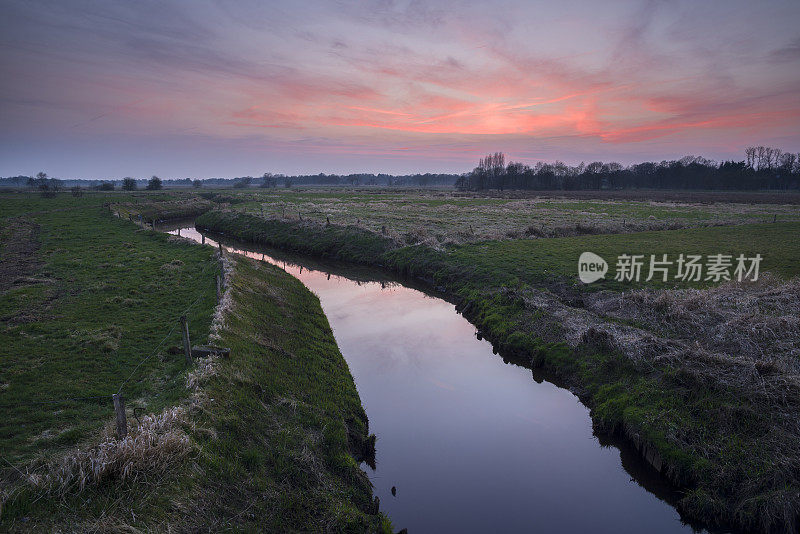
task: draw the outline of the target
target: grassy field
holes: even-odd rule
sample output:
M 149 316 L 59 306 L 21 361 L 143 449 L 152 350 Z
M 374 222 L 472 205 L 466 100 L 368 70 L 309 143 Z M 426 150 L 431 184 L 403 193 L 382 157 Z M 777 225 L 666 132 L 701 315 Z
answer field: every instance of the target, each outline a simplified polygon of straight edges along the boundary
M 109 212 L 105 205 L 110 202 L 138 205 L 134 195 L 115 194 L 45 197 L 9 194 L 1 199 L 0 281 L 1 350 L 0 399 L 4 416 L 0 426 L 0 449 L 5 465 L 0 472 L 0 531 L 113 531 L 226 528 L 290 531 L 335 529 L 356 532 L 390 529 L 372 501 L 370 484 L 354 458 L 369 460 L 375 449 L 355 387 L 317 299 L 297 281 L 278 269 L 242 259 L 227 265 L 228 289 L 217 311 L 214 278 L 220 268 L 213 249 L 140 227 Z M 177 318 L 187 311 L 193 345 L 212 341 L 232 348 L 231 358 L 206 358 L 187 368 L 181 350 Z M 111 395 L 121 388 L 126 399 L 130 434 L 124 441 L 114 437 Z M 173 204 L 170 193 L 145 196 L 148 206 Z
M 389 235 L 403 244 L 425 243 L 433 248 L 442 244 L 507 239 L 553 237 L 606 233 L 626 233 L 654 230 L 772 222 L 774 218 L 781 222 L 800 222 L 800 206 L 795 198 L 787 195 L 784 203 L 748 203 L 745 197 L 723 195 L 698 202 L 668 200 L 593 198 L 587 196 L 526 196 L 522 198 L 468 195 L 449 191 L 356 191 L 310 189 L 306 190 L 238 190 L 206 194 L 217 195 L 229 205 L 269 218 L 284 218 L 340 225 L 356 225 L 371 231 L 381 231 L 385 226 Z
M 648 462 L 684 491 L 678 510 L 693 519 L 735 527 L 743 531 L 795 530 L 800 516 L 800 446 L 800 285 L 795 278 L 800 272 L 799 222 L 782 222 L 538 239 L 499 239 L 428 246 L 423 238 L 412 242 L 360 225 L 328 225 L 319 221 L 275 218 L 229 210 L 206 213 L 197 220 L 198 227 L 239 239 L 318 256 L 373 265 L 421 278 L 450 294 L 463 312 L 504 357 L 526 366 L 544 368 L 563 385 L 571 387 L 591 409 L 594 424 L 604 432 L 619 434 L 635 445 Z M 759 283 L 636 284 L 608 281 L 586 286 L 577 281 L 577 256 L 587 249 L 610 259 L 621 253 L 662 254 L 761 254 L 764 259 Z M 365 201 L 358 196 L 351 201 L 358 207 Z
M 177 217 L 216 208 L 198 218 L 198 226 L 244 240 L 317 256 L 376 266 L 421 279 L 451 295 L 458 307 L 504 357 L 524 366 L 543 368 L 560 384 L 578 393 L 600 431 L 620 435 L 637 447 L 643 458 L 684 491 L 677 508 L 687 517 L 749 531 L 797 530 L 800 503 L 800 282 L 797 204 L 773 198 L 760 204 L 659 202 L 651 199 L 464 197 L 443 191 L 225 191 L 86 194 L 45 199 L 30 195 L 5 195 L 0 203 L 0 283 L 5 365 L 0 376 L 0 401 L 10 415 L 0 426 L 3 456 L 35 479 L 31 491 L 19 493 L 3 508 L 2 522 L 27 531 L 70 522 L 80 530 L 220 526 L 234 520 L 237 529 L 322 530 L 329 524 L 344 532 L 390 528 L 372 503 L 369 485 L 356 462 L 370 457 L 372 440 L 353 383 L 316 299 L 280 269 L 242 259 L 234 262 L 224 312 L 213 321 L 215 263 L 213 251 L 153 232 L 125 219 Z M 577 281 L 577 257 L 583 251 L 593 251 L 613 263 L 618 254 L 762 254 L 759 283 L 625 283 L 608 279 L 586 286 Z M 193 302 L 190 330 L 196 343 L 209 338 L 234 349 L 231 359 L 212 359 L 186 370 L 176 329 L 158 346 L 179 314 Z M 93 445 L 110 431 L 112 412 L 108 397 L 128 375 L 123 391 L 138 417 L 133 433 L 145 448 Z M 80 467 L 111 453 L 98 475 L 86 474 Z M 5 481 L 20 481 L 19 472 L 9 467 L 2 472 Z
M 3 286 L 0 301 L 2 369 L 0 373 L 0 400 L 4 415 L 0 424 L 0 447 L 5 458 L 14 464 L 85 442 L 107 423 L 114 411 L 109 397 L 122 386 L 129 405 L 145 413 L 162 410 L 184 394 L 185 364 L 180 354 L 167 354 L 167 349 L 179 346 L 178 317 L 188 309 L 190 333 L 196 342 L 205 342 L 215 301 L 213 251 L 186 244 L 157 233 L 139 230 L 134 224 L 117 219 L 100 206 L 109 198 L 91 195 L 78 200 L 65 195 L 54 200 L 31 197 L 2 200 L 2 249 Z

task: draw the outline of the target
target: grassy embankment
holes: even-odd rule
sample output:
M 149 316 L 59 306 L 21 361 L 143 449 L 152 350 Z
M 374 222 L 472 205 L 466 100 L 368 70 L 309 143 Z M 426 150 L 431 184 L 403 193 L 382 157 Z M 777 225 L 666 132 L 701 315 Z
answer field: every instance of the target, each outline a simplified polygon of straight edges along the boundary
M 2 200 L 3 227 L 0 248 L 3 367 L 0 377 L 0 401 L 4 412 L 0 436 L 5 466 L 2 470 L 0 530 L 25 531 L 59 528 L 84 531 L 218 527 L 279 531 L 322 530 L 331 525 L 343 531 L 364 531 L 386 522 L 375 510 L 368 481 L 353 457 L 369 457 L 372 445 L 355 387 L 316 298 L 294 279 L 278 269 L 241 259 L 230 269 L 224 309 L 211 325 L 215 301 L 214 278 L 218 268 L 212 249 L 138 227 L 110 215 L 100 205 L 119 196 L 87 195 L 80 199 L 62 196 L 51 199 L 11 195 Z M 159 348 L 158 343 L 191 303 L 190 330 L 194 343 L 204 343 L 213 329 L 213 341 L 232 348 L 231 358 L 202 360 L 187 370 L 182 354 L 173 354 L 181 343 L 177 328 Z M 128 401 L 129 438 L 120 441 L 112 435 L 113 412 L 110 396 L 129 375 L 122 391 Z
M 152 199 L 145 195 L 133 195 L 126 201 L 113 204 L 113 210 L 119 217 L 149 224 L 153 221 L 164 221 L 194 217 L 212 209 L 216 205 L 209 200 L 195 196 L 186 196 L 186 198 L 175 199 L 175 196 L 185 196 L 171 193 L 169 197 Z
M 800 451 L 797 446 L 800 387 L 796 347 L 777 355 L 766 351 L 784 338 L 797 344 L 797 326 L 783 303 L 759 308 L 761 302 L 787 292 L 788 305 L 796 308 L 797 285 L 767 287 L 761 294 L 751 297 L 735 286 L 706 290 L 653 290 L 619 293 L 623 286 L 610 280 L 586 287 L 574 284 L 578 254 L 588 249 L 612 261 L 620 253 L 667 254 L 760 254 L 765 258 L 761 268 L 786 278 L 800 274 L 799 222 L 549 239 L 492 241 L 433 249 L 423 245 L 399 246 L 395 240 L 359 228 L 271 220 L 229 212 L 210 212 L 197 219 L 198 226 L 239 239 L 314 255 L 380 266 L 424 279 L 455 296 L 462 311 L 506 357 L 526 366 L 545 368 L 578 392 L 599 428 L 625 436 L 656 469 L 685 490 L 678 509 L 690 519 L 733 525 L 745 531 L 795 530 L 800 510 Z M 647 302 L 663 313 L 653 323 L 612 314 L 595 314 L 577 344 L 563 343 L 572 315 L 586 321 L 594 299 L 608 294 L 617 299 L 637 296 L 622 308 L 633 308 L 636 302 Z M 660 331 L 679 315 L 683 326 L 708 319 L 708 308 L 728 303 L 726 294 L 733 295 L 731 308 L 742 307 L 740 296 L 754 309 L 719 327 L 724 317 L 711 316 L 708 331 Z M 743 330 L 740 345 L 720 346 L 733 333 L 732 326 Z M 672 309 L 675 304 L 691 304 L 689 311 Z M 757 345 L 752 355 L 743 351 L 748 345 Z

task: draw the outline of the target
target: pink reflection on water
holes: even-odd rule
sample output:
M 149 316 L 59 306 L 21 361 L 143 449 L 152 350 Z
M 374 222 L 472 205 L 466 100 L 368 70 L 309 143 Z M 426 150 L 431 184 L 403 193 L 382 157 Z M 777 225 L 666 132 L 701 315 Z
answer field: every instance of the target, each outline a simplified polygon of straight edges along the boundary
M 621 468 L 618 449 L 600 446 L 592 433 L 588 410 L 568 391 L 546 382 L 536 383 L 527 369 L 503 363 L 486 341 L 476 340 L 474 327 L 454 310 L 450 303 L 397 283 L 359 281 L 271 258 L 268 254 L 222 245 L 226 250 L 279 265 L 317 294 L 353 376 L 370 421 L 370 430 L 377 435 L 377 471 L 367 470 L 382 507 L 396 527 L 421 532 L 520 532 L 534 529 L 543 532 L 673 532 L 686 530 L 674 509 L 643 489 Z M 217 247 L 218 243 L 191 228 L 182 228 L 180 235 Z M 390 495 L 391 486 L 398 488 L 397 496 Z

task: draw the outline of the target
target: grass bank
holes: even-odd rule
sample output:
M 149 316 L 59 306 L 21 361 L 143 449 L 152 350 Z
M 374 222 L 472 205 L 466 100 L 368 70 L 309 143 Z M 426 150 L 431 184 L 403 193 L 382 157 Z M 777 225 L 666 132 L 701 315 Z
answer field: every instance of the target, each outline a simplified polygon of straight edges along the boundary
M 345 360 L 339 351 L 318 299 L 297 280 L 273 265 L 236 257 L 218 342 L 231 349 L 231 358 L 212 361 L 200 384 L 204 401 L 196 424 L 206 430 L 193 433 L 202 452 L 197 460 L 202 470 L 191 507 L 200 525 L 236 525 L 236 529 L 278 532 L 312 531 L 358 532 L 391 530 L 388 521 L 377 513 L 377 503 L 373 502 L 370 483 L 357 463 L 374 460 L 374 436 L 369 436 L 367 419 Z
M 374 265 L 426 280 L 455 297 L 459 308 L 505 357 L 522 365 L 545 368 L 578 393 L 600 431 L 621 435 L 636 447 L 644 459 L 684 491 L 677 507 L 686 518 L 748 531 L 796 531 L 800 512 L 800 423 L 800 335 L 797 313 L 800 284 L 785 279 L 798 275 L 798 222 L 551 239 L 492 241 L 434 249 L 424 245 L 401 246 L 395 239 L 354 226 L 329 226 L 226 212 L 210 212 L 197 219 L 198 227 L 247 241 L 319 256 Z M 724 284 L 718 287 L 623 286 L 610 280 L 587 288 L 574 283 L 577 255 L 586 249 L 611 258 L 621 253 L 760 254 L 765 257 L 762 269 L 777 274 L 752 285 Z
M 121 202 L 113 204 L 112 209 L 120 218 L 128 219 L 134 221 L 149 224 L 153 221 L 165 221 L 195 217 L 213 208 L 215 204 L 209 200 L 195 196 L 186 196 L 186 198 L 176 199 L 177 194 L 171 193 L 167 199 L 153 198 L 140 194 L 132 194 Z
M 316 297 L 291 276 L 276 268 L 244 259 L 230 259 L 224 305 L 215 309 L 218 263 L 211 248 L 140 228 L 107 212 L 105 196 L 44 198 L 27 195 L 3 200 L 0 251 L 0 310 L 2 314 L 0 396 L 4 416 L 0 424 L 0 447 L 5 465 L 0 471 L 0 531 L 98 531 L 227 529 L 283 532 L 327 530 L 362 532 L 391 528 L 372 500 L 370 484 L 357 461 L 369 460 L 375 448 L 355 386 Z M 187 368 L 181 353 L 177 318 L 189 308 L 189 327 L 194 345 L 209 341 L 232 348 L 231 356 L 202 359 Z M 123 384 L 130 434 L 123 441 L 114 436 L 111 396 Z

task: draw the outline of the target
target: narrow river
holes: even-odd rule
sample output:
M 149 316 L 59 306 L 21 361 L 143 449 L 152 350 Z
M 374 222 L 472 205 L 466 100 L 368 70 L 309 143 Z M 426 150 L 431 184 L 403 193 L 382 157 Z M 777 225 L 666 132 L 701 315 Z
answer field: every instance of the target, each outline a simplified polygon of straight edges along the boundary
M 681 522 L 676 510 L 641 484 L 660 494 L 664 490 L 646 469 L 632 477 L 642 464 L 614 446 L 602 446 L 593 434 L 588 411 L 571 392 L 534 378 L 530 370 L 505 363 L 488 342 L 476 339 L 474 326 L 455 311 L 454 305 L 372 271 L 323 266 L 310 259 L 283 261 L 284 254 L 236 244 L 227 249 L 279 265 L 317 294 L 352 374 L 369 419 L 370 430 L 377 435 L 377 470 L 365 467 L 384 511 L 397 529 L 408 528 L 410 533 L 467 532 L 645 532 L 650 533 L 689 532 L 694 530 Z M 188 226 L 169 232 L 217 246 L 215 242 Z

